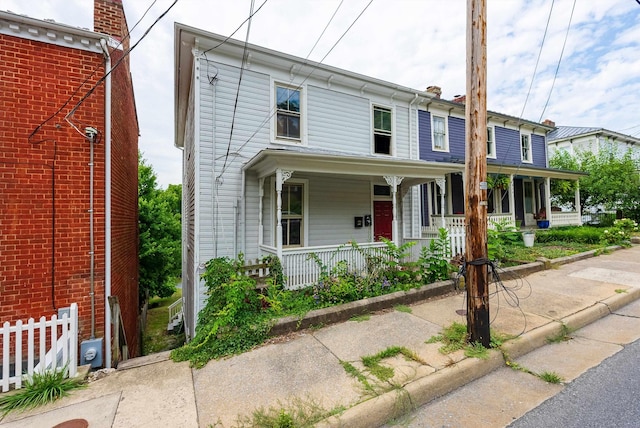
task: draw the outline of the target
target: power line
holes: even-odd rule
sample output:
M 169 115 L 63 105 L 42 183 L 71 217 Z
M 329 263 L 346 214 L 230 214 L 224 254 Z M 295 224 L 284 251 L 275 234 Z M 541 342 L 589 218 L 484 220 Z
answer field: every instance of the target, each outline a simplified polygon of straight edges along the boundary
M 323 57 L 319 62 L 314 65 L 312 69 L 303 80 L 296 88 L 298 91 L 302 86 L 321 64 L 350 30 L 361 17 L 368 8 L 372 4 L 373 0 L 370 0 L 369 2 L 355 19 L 343 33 L 340 37 Z M 241 145 L 240 145 L 236 151 L 239 151 L 247 145 L 257 134 L 273 116 L 277 111 L 275 107 L 272 107 L 270 113 L 246 141 Z M 222 177 L 226 170 L 224 167 L 218 177 Z M 230 162 L 227 167 L 230 165 Z
M 32 132 L 28 137 L 28 141 L 33 144 L 37 144 L 46 141 L 46 139 L 41 140 L 32 142 L 31 140 L 34 136 L 42 127 L 56 116 L 70 103 L 73 98 L 80 90 L 96 73 L 99 70 L 100 66 L 96 66 L 92 72 L 72 93 L 59 109 L 38 125 Z M 123 39 L 116 45 L 115 49 L 118 49 L 124 42 L 128 38 L 130 38 L 131 31 L 133 31 L 142 20 L 157 1 L 158 0 L 154 0 L 141 17 L 131 29 L 127 31 L 127 33 Z
M 576 0 L 574 0 L 565 37 L 559 60 L 555 71 L 554 76 L 547 100 L 541 113 L 539 121 L 541 121 L 545 111 L 547 107 L 552 94 L 561 63 L 566 44 L 571 26 L 572 18 L 575 10 Z

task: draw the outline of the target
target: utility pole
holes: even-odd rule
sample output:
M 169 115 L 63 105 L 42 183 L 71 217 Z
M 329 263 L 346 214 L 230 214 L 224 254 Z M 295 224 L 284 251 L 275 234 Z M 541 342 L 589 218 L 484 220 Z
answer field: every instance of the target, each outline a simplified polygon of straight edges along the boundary
M 487 194 L 486 171 L 487 129 L 486 93 L 486 0 L 467 0 L 467 66 L 466 101 L 466 143 L 465 182 L 466 249 L 465 253 L 467 298 L 467 328 L 470 342 L 478 342 L 488 349 L 490 345 L 489 312 L 487 250 Z

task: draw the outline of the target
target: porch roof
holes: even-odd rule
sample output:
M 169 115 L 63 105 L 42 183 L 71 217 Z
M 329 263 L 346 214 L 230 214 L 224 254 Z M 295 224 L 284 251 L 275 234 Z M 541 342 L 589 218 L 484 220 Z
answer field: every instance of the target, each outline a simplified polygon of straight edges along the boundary
M 557 169 L 553 168 L 543 168 L 520 165 L 504 165 L 489 163 L 487 165 L 487 172 L 495 174 L 504 174 L 509 175 L 538 177 L 558 179 L 576 180 L 583 176 L 589 175 L 584 172 Z
M 249 171 L 255 171 L 260 179 L 261 178 L 274 174 L 277 169 L 305 172 L 338 174 L 348 176 L 365 176 L 372 177 L 395 176 L 404 177 L 402 184 L 411 186 L 431 181 L 438 178 L 443 178 L 447 173 L 464 171 L 464 165 L 462 164 L 393 158 L 384 156 L 363 155 L 346 152 L 330 151 L 298 147 L 290 148 L 268 148 L 261 151 L 244 165 L 243 169 Z

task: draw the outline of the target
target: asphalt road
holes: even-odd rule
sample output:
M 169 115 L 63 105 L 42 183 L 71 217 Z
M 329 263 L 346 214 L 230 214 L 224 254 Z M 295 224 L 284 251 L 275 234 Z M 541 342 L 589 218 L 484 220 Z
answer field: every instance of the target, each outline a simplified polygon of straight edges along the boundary
M 640 427 L 640 340 L 637 340 L 570 383 L 561 392 L 527 413 L 509 426 L 515 428 L 544 428 L 548 427 L 579 428 L 632 427 Z

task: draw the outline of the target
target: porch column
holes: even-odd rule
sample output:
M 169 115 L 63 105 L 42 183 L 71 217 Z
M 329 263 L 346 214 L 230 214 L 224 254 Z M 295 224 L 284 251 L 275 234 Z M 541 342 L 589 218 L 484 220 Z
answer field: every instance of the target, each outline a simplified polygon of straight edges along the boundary
M 514 179 L 514 173 L 509 176 L 510 181 L 509 182 L 509 207 L 511 215 L 511 221 L 514 226 L 517 227 L 515 214 L 516 212 L 515 208 Z
M 260 247 L 263 243 L 263 207 L 264 185 L 264 178 L 259 178 L 259 212 L 258 210 L 259 219 L 258 243 Z
M 575 201 L 576 213 L 577 211 L 579 225 L 582 225 L 581 204 L 580 206 L 580 195 L 579 180 L 576 180 Z
M 276 216 L 276 245 L 277 255 L 280 260 L 282 260 L 282 249 L 283 245 L 282 234 L 282 222 L 281 224 L 282 216 L 282 191 L 283 183 L 291 177 L 293 171 L 288 171 L 277 168 L 276 171 L 276 205 L 277 209 Z
M 444 228 L 446 227 L 444 213 L 445 203 L 446 185 L 446 181 L 444 177 L 442 178 L 438 178 L 435 180 L 437 185 L 440 189 L 441 195 L 441 227 Z
M 384 176 L 384 178 L 387 183 L 391 188 L 392 194 L 392 227 L 393 241 L 396 245 L 400 245 L 400 241 L 398 235 L 397 209 L 397 188 L 400 184 L 404 177 L 394 176 Z
M 549 225 L 551 226 L 552 225 L 551 220 L 551 198 L 550 191 L 551 193 L 550 182 L 550 177 L 546 177 L 548 178 L 545 178 L 545 204 L 546 220 L 550 221 Z

